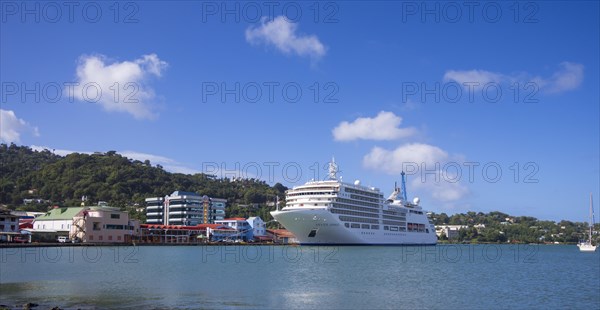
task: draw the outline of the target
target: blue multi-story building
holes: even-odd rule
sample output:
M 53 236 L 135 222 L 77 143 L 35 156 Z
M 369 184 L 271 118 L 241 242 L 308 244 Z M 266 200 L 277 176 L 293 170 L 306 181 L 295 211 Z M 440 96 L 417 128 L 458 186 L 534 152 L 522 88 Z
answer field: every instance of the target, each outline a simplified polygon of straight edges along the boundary
M 147 224 L 177 225 L 194 226 L 200 224 L 204 224 L 213 223 L 217 220 L 222 220 L 225 215 L 226 200 L 218 198 L 210 198 L 206 195 L 202 196 L 193 192 L 176 191 L 169 195 L 162 197 L 145 198 L 146 206 Z

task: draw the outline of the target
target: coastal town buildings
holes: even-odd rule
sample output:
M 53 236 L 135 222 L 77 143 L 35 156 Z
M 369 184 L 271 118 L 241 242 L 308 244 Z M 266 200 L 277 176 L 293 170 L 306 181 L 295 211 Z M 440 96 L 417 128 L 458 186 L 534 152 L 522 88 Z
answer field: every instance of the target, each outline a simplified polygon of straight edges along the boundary
M 62 208 L 56 207 L 48 212 L 33 219 L 32 228 L 27 228 L 23 230 L 32 234 L 32 239 L 36 241 L 49 242 L 54 242 L 58 240 L 66 241 L 100 243 L 121 243 L 131 241 L 133 237 L 139 234 L 139 222 L 135 220 L 130 220 L 128 213 L 117 208 L 107 206 L 103 204 L 102 206 L 89 206 Z

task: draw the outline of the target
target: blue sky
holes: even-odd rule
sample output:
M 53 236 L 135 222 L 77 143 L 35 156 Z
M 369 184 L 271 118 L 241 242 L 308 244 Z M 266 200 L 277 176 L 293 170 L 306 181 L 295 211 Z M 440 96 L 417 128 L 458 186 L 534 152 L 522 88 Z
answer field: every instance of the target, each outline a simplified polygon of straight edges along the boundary
M 389 194 L 401 170 L 411 169 L 408 179 L 409 197 L 419 196 L 425 208 L 435 212 L 498 211 L 547 219 L 586 221 L 589 192 L 600 199 L 599 13 L 598 2 L 482 2 L 470 8 L 461 2 L 257 2 L 155 1 L 123 3 L 99 2 L 53 3 L 3 1 L 1 9 L 1 142 L 53 149 L 59 154 L 115 150 L 135 159 L 149 159 L 173 172 L 212 172 L 220 176 L 254 177 L 291 186 L 325 175 L 324 165 L 335 155 L 345 181 L 360 180 Z

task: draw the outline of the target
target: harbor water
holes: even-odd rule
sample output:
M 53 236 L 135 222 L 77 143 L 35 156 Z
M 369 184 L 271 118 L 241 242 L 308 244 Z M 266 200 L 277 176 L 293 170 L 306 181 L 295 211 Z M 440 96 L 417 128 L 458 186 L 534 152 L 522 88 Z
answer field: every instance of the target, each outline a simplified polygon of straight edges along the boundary
M 386 308 L 390 309 L 421 308 L 439 309 L 458 308 L 480 309 L 487 308 L 545 308 L 600 309 L 600 253 L 582 253 L 573 245 L 489 245 L 390 246 L 386 247 L 370 246 L 313 247 L 307 246 L 192 246 L 50 247 L 0 248 L 0 304 L 12 307 L 30 302 L 39 304 L 42 309 L 53 307 L 91 309 L 122 308 L 322 308 L 349 309 Z

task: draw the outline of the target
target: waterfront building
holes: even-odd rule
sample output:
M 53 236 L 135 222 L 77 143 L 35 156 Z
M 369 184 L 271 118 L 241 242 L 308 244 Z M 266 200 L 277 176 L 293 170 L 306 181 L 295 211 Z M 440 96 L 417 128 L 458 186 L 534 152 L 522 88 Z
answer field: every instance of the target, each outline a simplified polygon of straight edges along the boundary
M 211 202 L 211 216 L 212 222 L 219 220 L 223 220 L 225 217 L 225 210 L 227 203 L 227 199 L 219 198 L 210 198 Z
M 221 224 L 235 230 L 236 232 L 234 236 L 231 236 L 235 239 L 241 239 L 245 241 L 252 240 L 253 238 L 253 229 L 245 218 L 229 218 L 221 220 L 215 221 L 216 224 Z
M 56 206 L 51 210 L 46 213 L 35 218 L 33 224 L 33 229 L 30 231 L 35 235 L 35 239 L 39 241 L 56 241 L 58 237 L 68 237 L 73 223 L 73 217 L 83 210 L 84 210 L 84 207 L 65 207 L 61 208 Z
M 193 192 L 176 191 L 164 197 L 153 197 L 145 199 L 146 205 L 146 214 L 147 218 L 146 222 L 150 224 L 175 225 L 194 226 L 200 224 L 208 224 L 224 218 L 225 213 L 226 199 L 210 198 L 206 195 L 202 196 Z
M 224 239 L 229 235 L 234 235 L 237 231 L 221 224 L 201 224 L 194 226 L 171 225 L 151 224 L 141 224 L 139 242 L 142 243 L 195 244 L 205 243 L 209 241 L 216 241 Z
M 294 244 L 298 243 L 298 241 L 292 232 L 289 231 L 285 229 L 267 229 L 266 232 L 266 236 L 273 240 L 274 243 L 281 244 Z
M 252 227 L 253 233 L 253 235 L 255 238 L 259 236 L 265 236 L 266 234 L 266 225 L 264 221 L 258 216 L 254 217 L 249 217 L 247 220 L 248 224 Z
M 459 234 L 459 230 L 468 228 L 468 226 L 462 225 L 437 225 L 435 226 L 436 230 L 436 235 L 441 238 L 442 233 L 449 239 L 457 238 Z
M 84 242 L 99 243 L 114 243 L 131 242 L 134 238 L 140 234 L 140 228 L 139 221 L 135 220 L 130 220 L 128 212 L 122 211 L 118 208 L 106 206 L 93 206 L 84 208 L 73 217 L 69 236 L 71 240 L 76 240 Z
M 11 212 L 12 211 L 2 209 L 0 212 L 0 241 L 9 242 L 13 240 L 16 235 L 20 235 L 19 224 L 19 217 Z

